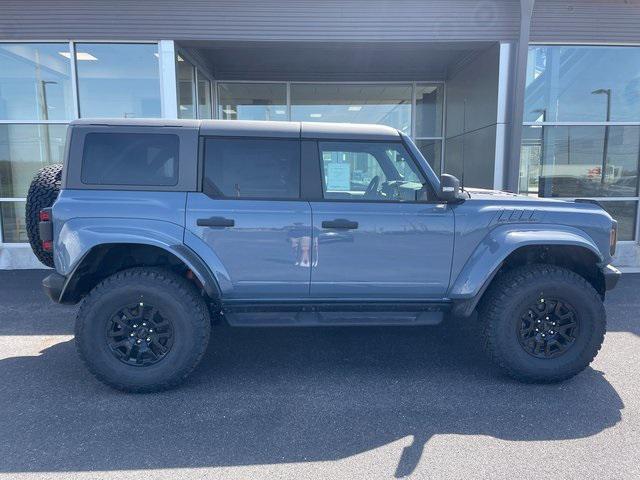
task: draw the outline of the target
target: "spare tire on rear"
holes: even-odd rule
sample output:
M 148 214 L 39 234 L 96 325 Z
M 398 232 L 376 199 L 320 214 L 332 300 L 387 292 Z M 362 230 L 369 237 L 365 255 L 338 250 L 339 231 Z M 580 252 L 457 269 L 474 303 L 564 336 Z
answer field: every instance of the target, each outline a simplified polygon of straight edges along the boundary
M 26 226 L 29 242 L 34 253 L 39 260 L 45 265 L 49 267 L 54 267 L 53 254 L 43 249 L 39 232 L 39 214 L 42 209 L 51 207 L 57 198 L 59 193 L 62 173 L 62 164 L 53 164 L 39 170 L 34 177 L 31 183 L 27 196 L 25 214 Z

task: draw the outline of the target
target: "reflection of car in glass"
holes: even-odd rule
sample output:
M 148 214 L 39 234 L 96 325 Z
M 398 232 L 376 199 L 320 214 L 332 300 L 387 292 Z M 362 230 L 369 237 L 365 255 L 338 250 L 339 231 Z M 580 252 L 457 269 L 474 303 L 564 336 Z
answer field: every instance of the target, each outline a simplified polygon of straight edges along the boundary
M 589 195 L 585 191 L 593 190 L 589 188 L 590 182 L 576 176 L 562 175 L 552 175 L 548 176 L 543 176 L 539 177 L 538 186 L 539 195 L 546 197 L 576 197 Z
M 197 366 L 208 344 L 211 319 L 236 326 L 383 325 L 431 325 L 441 322 L 447 313 L 468 317 L 476 310 L 483 325 L 484 343 L 492 359 L 509 374 L 524 381 L 552 382 L 569 378 L 587 366 L 600 348 L 605 328 L 604 295 L 616 283 L 619 273 L 609 265 L 616 245 L 616 222 L 595 203 L 536 199 L 500 192 L 462 189 L 452 175 L 436 176 L 410 138 L 390 127 L 366 125 L 225 121 L 111 120 L 71 122 L 65 169 L 50 167 L 36 175 L 27 200 L 27 218 L 33 248 L 43 262 L 56 268 L 43 282 L 47 294 L 57 303 L 80 303 L 75 330 L 78 351 L 90 370 L 101 380 L 117 388 L 132 391 L 154 391 L 177 385 Z
M 628 197 L 637 195 L 637 175 L 626 175 L 620 177 L 605 187 L 606 191 L 601 194 L 602 196 Z

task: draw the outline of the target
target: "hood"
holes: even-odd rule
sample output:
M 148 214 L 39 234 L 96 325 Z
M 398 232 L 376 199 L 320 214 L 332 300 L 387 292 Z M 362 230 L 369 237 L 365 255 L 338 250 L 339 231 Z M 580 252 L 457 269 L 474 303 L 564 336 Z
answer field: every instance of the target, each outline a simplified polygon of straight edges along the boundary
M 500 198 L 517 199 L 519 198 L 524 199 L 531 198 L 526 196 L 504 191 L 478 188 L 468 188 L 464 187 L 464 192 L 468 194 L 469 198 Z
M 557 198 L 544 198 L 528 196 L 505 191 L 476 188 L 466 188 L 465 186 L 464 191 L 470 199 L 480 199 L 493 201 L 510 200 L 520 200 L 530 202 L 562 202 L 567 203 L 567 199 Z
M 507 203 L 511 205 L 525 205 L 536 208 L 557 207 L 584 210 L 600 210 L 605 211 L 601 204 L 597 201 L 592 199 L 570 199 L 555 197 L 554 198 L 529 196 L 504 191 L 476 188 L 465 188 L 463 192 L 469 199 L 483 201 L 490 204 L 503 205 Z

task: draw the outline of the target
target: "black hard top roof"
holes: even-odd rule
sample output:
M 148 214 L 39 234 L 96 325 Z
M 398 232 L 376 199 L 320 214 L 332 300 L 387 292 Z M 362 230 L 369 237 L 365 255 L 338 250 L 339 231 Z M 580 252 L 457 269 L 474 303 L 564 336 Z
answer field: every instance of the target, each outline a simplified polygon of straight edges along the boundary
M 72 121 L 71 125 L 121 126 L 154 127 L 175 127 L 198 128 L 202 136 L 236 136 L 306 138 L 337 139 L 351 140 L 356 139 L 381 140 L 397 140 L 400 135 L 397 129 L 386 126 L 370 124 L 329 123 L 307 122 L 252 121 L 236 120 L 183 120 L 161 119 L 82 119 Z

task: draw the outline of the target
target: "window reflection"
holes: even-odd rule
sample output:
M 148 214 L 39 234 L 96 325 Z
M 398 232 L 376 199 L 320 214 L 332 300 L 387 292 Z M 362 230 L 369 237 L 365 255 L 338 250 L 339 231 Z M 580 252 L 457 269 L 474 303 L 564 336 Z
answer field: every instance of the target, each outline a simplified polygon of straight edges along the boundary
M 186 119 L 195 119 L 196 117 L 194 94 L 195 71 L 195 67 L 181 56 L 177 54 L 177 60 L 176 64 L 177 74 L 178 104 L 178 117 Z
M 0 129 L 0 196 L 5 198 L 14 197 L 26 197 L 29 185 L 35 172 L 39 169 L 50 164 L 63 162 L 67 125 L 45 124 L 1 124 Z
M 416 145 L 431 167 L 438 176 L 441 174 L 441 140 L 415 140 Z
M 77 43 L 76 48 L 76 56 L 80 113 L 82 117 L 111 117 L 124 118 L 147 117 L 160 117 L 161 111 L 157 44 L 97 44 Z
M 638 164 L 640 149 L 640 126 L 529 126 L 524 128 L 521 159 L 521 191 L 545 197 L 629 197 L 638 195 Z
M 624 241 L 633 240 L 635 236 L 637 208 L 637 201 L 599 201 L 600 205 L 618 222 L 618 240 Z
M 527 71 L 524 121 L 543 124 L 524 127 L 521 152 L 520 192 L 547 197 L 586 197 L 613 198 L 638 196 L 638 165 L 640 153 L 640 125 L 611 125 L 611 122 L 640 122 L 640 48 L 607 46 L 530 46 Z M 615 201 L 607 200 L 600 203 L 619 221 L 619 240 L 635 239 L 637 201 Z M 569 125 L 557 126 L 544 125 L 548 122 L 565 122 Z M 597 125 L 571 125 L 571 123 L 592 122 Z
M 198 84 L 197 88 L 198 102 L 198 117 L 202 119 L 212 119 L 211 91 L 211 83 L 198 69 Z
M 420 85 L 416 85 L 416 123 L 415 136 L 419 138 L 422 137 L 440 137 L 442 133 L 443 89 L 442 84 L 436 84 Z
M 73 117 L 73 105 L 70 76 L 69 45 L 65 43 L 55 44 L 15 44 L 0 44 L 0 119 L 9 120 L 66 120 Z
M 356 123 L 369 123 L 387 125 L 398 129 L 408 134 L 411 132 L 411 110 L 412 86 L 401 84 L 371 85 L 329 84 L 291 84 L 291 116 L 293 121 L 339 122 Z
M 243 120 L 288 120 L 287 114 L 286 85 L 277 83 L 218 83 L 218 115 L 220 119 Z
M 21 201 L 16 202 L 0 202 L 0 224 L 2 227 L 2 236 L 3 242 L 10 243 L 24 243 L 28 242 L 25 220 L 25 202 Z
M 531 121 L 616 121 L 640 121 L 640 48 L 632 47 L 590 46 L 530 46 L 528 62 L 524 121 Z

